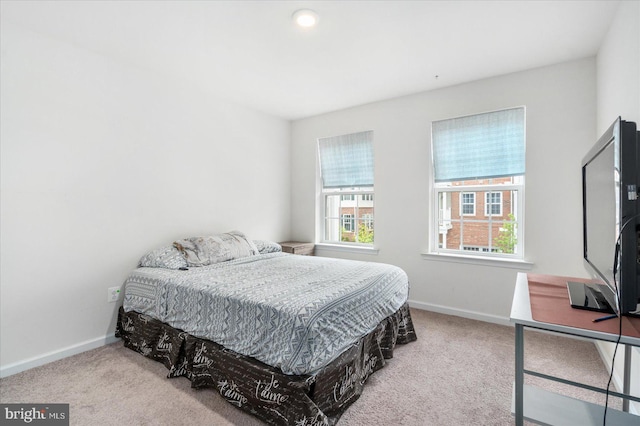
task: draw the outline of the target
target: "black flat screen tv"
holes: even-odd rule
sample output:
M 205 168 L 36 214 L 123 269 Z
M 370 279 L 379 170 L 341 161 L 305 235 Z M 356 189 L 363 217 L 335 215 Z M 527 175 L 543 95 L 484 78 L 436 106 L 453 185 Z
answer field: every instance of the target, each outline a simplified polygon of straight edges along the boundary
M 638 197 L 640 170 L 640 149 L 638 145 L 639 134 L 634 123 L 618 118 L 599 139 L 584 158 L 582 164 L 583 204 L 583 223 L 584 235 L 583 242 L 584 260 L 593 277 L 596 281 L 612 290 L 616 296 L 612 309 L 616 314 L 625 315 L 637 313 L 640 295 L 640 227 Z

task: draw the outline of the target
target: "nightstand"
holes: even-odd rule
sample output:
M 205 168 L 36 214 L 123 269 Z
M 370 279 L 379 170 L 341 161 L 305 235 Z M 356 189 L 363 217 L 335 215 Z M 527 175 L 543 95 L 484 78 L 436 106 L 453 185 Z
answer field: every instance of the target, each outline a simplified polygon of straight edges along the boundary
M 305 255 L 314 256 L 314 251 L 315 243 L 302 242 L 288 241 L 286 242 L 280 242 L 281 247 L 283 252 L 300 255 Z

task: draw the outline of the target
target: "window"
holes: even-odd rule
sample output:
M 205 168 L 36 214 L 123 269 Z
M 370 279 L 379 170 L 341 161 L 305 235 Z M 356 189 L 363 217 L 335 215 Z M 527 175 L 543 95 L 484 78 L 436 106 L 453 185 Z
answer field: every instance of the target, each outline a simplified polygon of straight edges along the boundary
M 432 122 L 433 193 L 434 213 L 431 223 L 431 251 L 435 253 L 463 254 L 482 257 L 488 256 L 523 259 L 523 213 L 525 165 L 525 107 L 504 110 Z
M 373 133 L 373 131 L 357 133 L 319 139 L 318 145 L 321 192 L 319 209 L 321 220 L 319 227 L 321 234 L 318 240 L 322 242 L 342 244 L 373 245 L 374 236 L 373 134 Z
M 369 213 L 366 213 L 362 215 L 362 223 L 364 224 L 365 228 L 369 230 L 373 230 L 373 215 Z
M 471 192 L 461 193 L 461 200 L 462 204 L 461 208 L 462 212 L 462 215 L 466 215 L 475 216 L 475 193 Z
M 485 216 L 492 216 L 490 215 L 498 216 L 502 216 L 502 192 L 486 192 L 485 211 Z
M 353 215 L 351 214 L 342 214 L 341 217 L 341 225 L 345 233 L 346 232 L 353 232 L 354 230 L 354 222 Z
M 494 248 L 491 249 L 487 247 L 467 246 L 463 246 L 463 250 L 467 251 L 480 252 L 487 252 L 491 251 L 492 252 L 498 252 L 498 249 Z

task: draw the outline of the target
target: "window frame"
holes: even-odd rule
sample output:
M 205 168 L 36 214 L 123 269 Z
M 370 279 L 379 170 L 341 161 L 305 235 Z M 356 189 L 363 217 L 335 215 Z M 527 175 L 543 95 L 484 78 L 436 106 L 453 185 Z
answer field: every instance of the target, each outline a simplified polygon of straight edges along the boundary
M 316 184 L 316 218 L 315 222 L 316 236 L 316 244 L 371 252 L 376 251 L 374 247 L 375 207 L 374 158 L 375 160 L 374 130 L 365 130 L 317 139 Z M 352 231 L 345 236 L 342 227 L 342 209 L 353 209 L 353 215 L 351 219 Z M 363 223 L 366 229 L 361 233 L 360 228 Z M 361 237 L 365 242 L 357 241 Z M 326 180 L 323 172 L 327 173 Z
M 369 231 L 374 229 L 374 215 L 371 213 L 366 213 L 362 215 L 361 221 Z
M 431 122 L 431 171 L 429 180 L 430 210 L 428 252 L 422 254 L 434 258 L 449 258 L 482 264 L 488 261 L 498 264 L 529 264 L 525 260 L 525 211 L 526 143 L 527 115 L 526 106 L 521 105 L 437 120 Z M 440 126 L 442 122 L 460 120 L 461 126 L 482 122 L 483 118 L 473 119 L 478 116 L 504 112 L 507 128 L 521 135 L 521 145 L 513 145 L 514 139 L 505 140 L 508 156 L 514 160 L 514 164 L 502 162 L 508 167 L 486 168 L 484 165 L 495 166 L 491 156 L 469 157 L 466 150 L 460 159 L 454 151 L 442 151 L 443 143 L 449 143 L 453 133 L 445 134 L 449 129 L 453 132 L 457 131 L 456 127 Z M 476 216 L 467 221 L 486 224 L 489 228 L 487 252 L 480 251 L 463 250 L 463 246 L 471 246 L 475 244 L 464 244 L 464 218 L 469 216 L 462 214 L 461 195 L 459 217 L 446 219 L 446 212 L 440 212 L 440 200 L 452 199 L 454 192 L 476 192 L 500 192 L 500 215 L 483 215 L 476 210 Z M 492 253 L 495 242 L 492 232 L 493 221 L 500 222 L 499 230 L 509 223 L 515 223 L 515 234 L 516 242 L 513 253 Z M 457 249 L 440 248 L 440 229 L 444 235 L 453 227 L 441 227 L 439 223 L 444 220 L 451 222 L 460 221 L 460 243 Z M 459 163 L 461 159 L 465 165 L 471 160 L 475 163 L 479 162 L 484 166 L 461 169 L 462 173 L 458 175 L 447 168 L 452 161 Z M 487 149 L 482 152 L 502 154 L 502 149 L 495 150 L 497 140 L 485 138 Z M 503 209 L 505 201 L 504 191 L 512 191 L 510 199 L 510 211 L 515 217 L 514 221 Z M 439 167 L 436 163 L 436 157 L 443 160 L 444 173 L 438 173 Z M 460 133 L 461 137 L 476 137 L 482 133 L 476 131 L 475 133 Z M 437 144 L 434 140 L 434 123 L 439 123 L 437 133 Z M 491 181 L 492 179 L 511 178 L 509 183 Z M 517 116 L 516 110 L 521 110 L 522 117 L 521 121 Z M 467 139 L 462 139 L 462 146 L 469 143 Z M 519 121 L 517 131 L 514 125 L 514 121 Z M 446 248 L 446 236 L 441 239 Z M 486 213 L 486 204 L 480 208 Z M 475 199 L 476 203 L 480 202 L 476 194 Z M 489 132 L 496 130 L 489 128 Z M 482 144 L 473 146 L 486 146 Z M 439 138 L 444 134 L 444 139 Z
M 520 175 L 515 178 L 521 182 L 507 184 L 503 183 L 480 185 L 453 185 L 449 182 L 445 183 L 436 183 L 431 180 L 432 188 L 432 214 L 433 220 L 430 221 L 430 231 L 431 235 L 428 253 L 438 255 L 447 255 L 478 258 L 487 258 L 517 260 L 524 260 L 524 211 L 525 175 Z M 498 253 L 491 251 L 475 251 L 459 249 L 449 249 L 439 246 L 439 200 L 442 193 L 467 192 L 502 192 L 504 191 L 516 191 L 517 195 L 515 202 L 511 201 L 516 211 L 516 236 L 517 240 L 514 253 Z M 472 219 L 465 222 L 487 222 L 490 230 L 493 216 L 488 216 L 489 219 Z M 503 224 L 509 220 L 501 218 L 497 220 Z M 460 214 L 461 222 L 465 215 Z
M 460 192 L 460 212 L 461 216 L 476 216 L 476 193 L 474 192 Z M 466 195 L 472 195 L 473 197 L 473 202 L 471 203 L 465 203 L 464 200 L 464 196 Z M 471 205 L 473 210 L 472 213 L 465 213 L 464 211 L 464 207 Z
M 340 215 L 340 228 L 344 229 L 347 232 L 354 232 L 355 222 L 355 216 L 349 213 L 343 214 L 342 212 Z
M 353 204 L 354 212 L 350 219 L 354 230 L 346 232 L 353 232 L 357 240 L 360 222 L 366 225 L 369 230 L 375 230 L 375 207 L 373 199 L 374 192 L 374 187 L 339 189 L 333 188 L 325 189 L 320 186 L 319 203 L 319 225 L 318 229 L 320 237 L 316 240 L 321 244 L 351 246 L 356 247 L 373 248 L 373 243 L 364 243 L 356 241 L 342 241 L 342 234 L 343 214 L 339 214 L 337 217 L 327 216 L 326 212 L 327 208 L 327 198 L 331 196 L 338 196 L 340 201 L 346 201 Z M 327 227 L 327 220 L 334 220 L 338 219 L 340 234 L 338 241 L 326 239 Z M 358 205 L 365 195 L 371 197 L 371 201 L 366 201 L 374 205 L 365 207 L 373 210 L 370 214 L 365 213 L 361 215 L 359 210 L 362 206 Z M 350 196 L 347 200 L 342 199 L 345 195 Z
M 485 209 L 484 215 L 485 217 L 494 216 L 503 216 L 503 200 L 502 191 L 485 191 Z M 494 202 L 491 198 L 493 194 L 498 194 L 500 199 L 498 204 Z M 491 211 L 493 206 L 498 205 L 499 209 L 499 213 L 494 213 Z

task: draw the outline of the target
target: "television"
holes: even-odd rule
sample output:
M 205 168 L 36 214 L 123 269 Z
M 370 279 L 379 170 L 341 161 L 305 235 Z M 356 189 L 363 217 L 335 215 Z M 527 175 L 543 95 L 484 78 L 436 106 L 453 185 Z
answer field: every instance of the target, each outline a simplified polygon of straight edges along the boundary
M 612 311 L 619 315 L 629 315 L 638 314 L 640 293 L 640 210 L 638 199 L 638 189 L 640 185 L 640 147 L 638 147 L 640 135 L 634 122 L 625 121 L 618 117 L 585 156 L 582 162 L 583 218 L 583 252 L 585 263 L 596 283 L 604 289 Z

